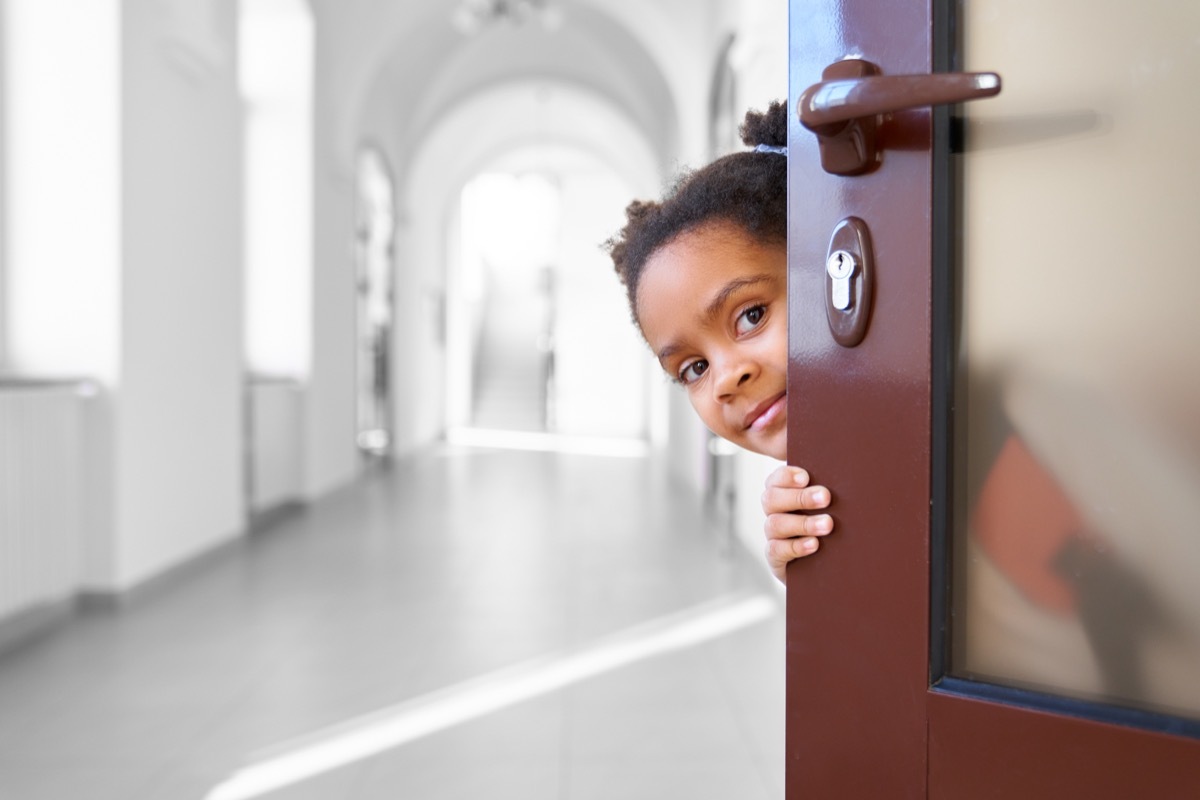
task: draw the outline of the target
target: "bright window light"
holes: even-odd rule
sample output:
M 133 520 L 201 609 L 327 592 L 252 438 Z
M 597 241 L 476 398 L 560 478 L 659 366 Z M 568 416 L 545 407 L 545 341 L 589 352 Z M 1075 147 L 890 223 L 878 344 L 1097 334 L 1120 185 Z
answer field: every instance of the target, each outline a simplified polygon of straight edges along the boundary
M 8 0 L 0 57 L 4 58 L 6 209 L 5 305 L 2 316 L 7 318 L 7 369 L 26 373 L 72 375 L 87 374 L 112 382 L 118 371 L 120 218 L 120 9 L 117 0 Z
M 504 273 L 536 270 L 551 263 L 556 254 L 559 225 L 560 198 L 556 187 L 549 178 L 538 174 L 517 175 L 504 173 L 488 173 L 475 178 L 463 191 L 464 228 L 473 240 L 470 250 L 478 253 L 489 266 Z
M 247 367 L 255 373 L 304 377 L 309 371 L 311 347 L 312 132 L 311 128 L 313 48 L 313 24 L 304 0 L 242 0 L 239 21 L 239 81 L 245 105 L 245 325 Z

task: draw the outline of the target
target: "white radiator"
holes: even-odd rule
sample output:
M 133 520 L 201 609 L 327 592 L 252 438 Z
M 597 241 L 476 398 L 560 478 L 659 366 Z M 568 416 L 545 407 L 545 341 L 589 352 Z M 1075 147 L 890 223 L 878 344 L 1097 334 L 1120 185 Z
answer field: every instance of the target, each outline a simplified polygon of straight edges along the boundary
M 73 598 L 79 588 L 82 560 L 82 526 L 85 414 L 90 392 L 88 384 L 0 381 L 0 623 Z
M 247 386 L 246 433 L 247 458 L 248 506 L 251 515 L 259 514 L 301 499 L 303 454 L 302 446 L 304 389 L 298 382 L 286 379 L 252 378 Z

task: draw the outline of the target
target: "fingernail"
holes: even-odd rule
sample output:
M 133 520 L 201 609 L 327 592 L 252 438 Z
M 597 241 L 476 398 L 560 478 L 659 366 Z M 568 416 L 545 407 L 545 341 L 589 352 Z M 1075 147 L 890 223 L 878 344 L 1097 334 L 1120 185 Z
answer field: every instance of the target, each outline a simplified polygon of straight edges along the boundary
M 828 491 L 822 488 L 814 491 L 812 496 L 813 502 L 819 505 L 825 505 L 829 503 L 830 499 Z
M 833 526 L 833 522 L 831 517 L 827 515 L 821 515 L 814 518 L 814 526 L 817 531 L 821 533 L 827 533 L 831 531 Z

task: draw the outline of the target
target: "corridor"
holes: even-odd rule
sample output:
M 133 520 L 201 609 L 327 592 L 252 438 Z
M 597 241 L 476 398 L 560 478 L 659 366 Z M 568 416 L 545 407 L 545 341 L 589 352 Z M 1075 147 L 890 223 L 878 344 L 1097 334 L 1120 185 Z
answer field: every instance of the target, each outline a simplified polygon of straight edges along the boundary
M 88 609 L 0 658 L 0 797 L 16 800 L 224 800 L 235 798 L 362 800 L 665 798 L 754 800 L 781 796 L 783 771 L 783 627 L 776 588 L 746 549 L 725 540 L 691 490 L 680 489 L 656 460 L 441 446 L 396 462 L 123 599 L 117 607 Z

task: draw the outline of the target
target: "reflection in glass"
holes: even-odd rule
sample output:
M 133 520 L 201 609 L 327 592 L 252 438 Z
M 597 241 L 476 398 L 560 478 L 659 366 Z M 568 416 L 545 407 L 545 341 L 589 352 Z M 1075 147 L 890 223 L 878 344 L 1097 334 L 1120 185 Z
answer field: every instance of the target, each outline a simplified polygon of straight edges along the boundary
M 1200 275 L 1189 234 L 1200 202 L 1200 162 L 1189 140 L 1200 121 L 1195 103 L 1176 103 L 1200 68 L 1200 6 L 1159 2 L 1160 9 L 1099 16 L 1085 3 L 984 2 L 971 3 L 964 36 L 965 69 L 994 69 L 1005 77 L 1004 95 L 968 108 L 963 163 L 963 243 L 956 447 L 953 674 L 1200 718 L 1200 314 L 1195 311 Z M 1086 19 L 1088 36 L 1073 35 Z

